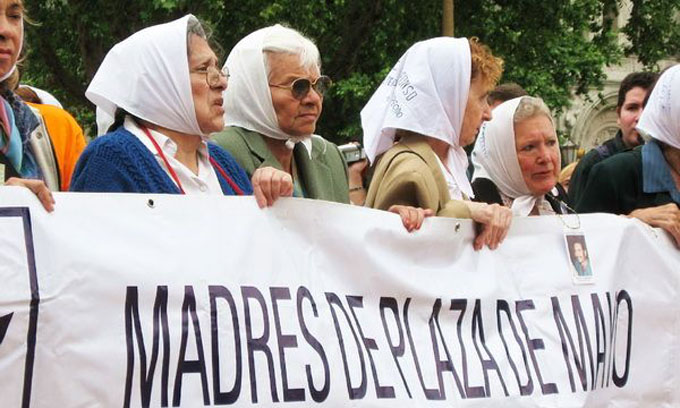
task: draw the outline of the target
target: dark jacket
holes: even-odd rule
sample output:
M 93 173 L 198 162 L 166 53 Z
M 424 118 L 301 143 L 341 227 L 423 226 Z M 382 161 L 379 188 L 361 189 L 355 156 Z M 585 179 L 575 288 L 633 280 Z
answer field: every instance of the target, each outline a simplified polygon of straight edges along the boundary
M 473 201 L 483 202 L 489 204 L 498 204 L 503 206 L 504 204 L 499 191 L 497 187 L 492 180 L 485 178 L 477 178 L 471 183 L 475 196 Z M 549 203 L 551 207 L 556 214 L 565 214 L 571 212 L 568 206 L 565 205 L 566 193 L 562 186 L 558 183 L 556 187 L 558 194 L 554 195 L 550 192 L 544 196 L 545 200 Z
M 574 171 L 570 180 L 569 189 L 569 193 L 568 200 L 574 207 L 582 197 L 590 172 L 594 166 L 607 158 L 630 149 L 624 144 L 623 139 L 622 132 L 619 130 L 614 138 L 607 140 L 603 144 L 592 149 L 580 160 Z M 644 142 L 641 138 L 639 143 L 643 144 Z
M 638 147 L 611 157 L 594 166 L 591 172 L 583 194 L 583 198 L 577 203 L 576 210 L 580 212 L 603 212 L 617 214 L 628 214 L 636 209 L 658 206 L 674 202 L 669 192 L 651 193 L 644 193 L 643 185 L 642 147 Z
M 159 164 L 156 158 L 140 140 L 121 126 L 115 131 L 97 138 L 88 145 L 82 154 L 75 168 L 70 187 L 71 191 L 88 192 L 115 192 L 179 194 L 180 190 Z M 244 194 L 252 194 L 252 187 L 249 179 L 243 170 L 228 153 L 216 145 L 208 143 L 209 154 L 232 179 Z M 216 174 L 224 195 L 235 195 L 235 192 L 218 170 Z

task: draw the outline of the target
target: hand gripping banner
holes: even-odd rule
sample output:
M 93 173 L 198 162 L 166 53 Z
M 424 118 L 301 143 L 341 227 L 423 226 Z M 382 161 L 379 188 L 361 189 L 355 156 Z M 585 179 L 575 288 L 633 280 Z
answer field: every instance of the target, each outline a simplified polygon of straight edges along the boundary
M 428 218 L 420 231 L 408 234 L 395 214 L 319 201 L 283 199 L 270 209 L 258 210 L 253 198 L 134 195 L 56 194 L 56 210 L 49 215 L 26 190 L 7 187 L 0 189 L 0 396 L 1 407 L 120 407 L 311 406 L 391 407 L 395 406 L 530 407 L 680 406 L 680 254 L 665 233 L 634 220 L 605 214 L 516 218 L 505 242 L 496 251 L 472 249 L 473 227 L 469 220 Z

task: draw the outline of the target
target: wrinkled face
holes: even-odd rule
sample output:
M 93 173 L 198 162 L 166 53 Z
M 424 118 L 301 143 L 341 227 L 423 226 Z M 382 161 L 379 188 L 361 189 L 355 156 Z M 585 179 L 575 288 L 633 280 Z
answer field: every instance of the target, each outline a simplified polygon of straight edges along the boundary
M 647 94 L 646 90 L 640 87 L 635 87 L 627 91 L 623 105 L 617 109 L 617 122 L 621 130 L 624 142 L 629 147 L 634 147 L 638 145 L 638 133 L 635 128 L 643 111 L 643 102 Z
M 575 258 L 579 261 L 578 262 L 582 263 L 584 262 L 586 257 L 586 253 L 581 243 L 579 242 L 575 242 L 573 246 L 573 250 Z
M 517 157 L 524 181 L 532 194 L 537 196 L 546 194 L 555 186 L 560 169 L 559 160 L 559 150 L 558 141 L 551 121 L 544 113 L 527 119 L 514 125 Z
M 317 121 L 321 113 L 323 99 L 317 92 L 312 89 L 301 99 L 296 99 L 289 88 L 282 88 L 270 86 L 272 101 L 280 129 L 285 133 L 291 136 L 306 136 L 312 134 L 315 130 Z M 269 79 L 269 85 L 290 86 L 297 78 L 306 78 L 313 82 L 320 76 L 319 69 L 315 66 L 309 69 L 302 66 L 298 55 L 282 53 L 268 53 L 270 70 Z
M 471 81 L 466 107 L 462 124 L 461 133 L 458 144 L 462 147 L 472 144 L 474 142 L 482 124 L 485 121 L 491 120 L 491 110 L 488 104 L 487 98 L 488 90 L 484 85 L 480 76 Z
M 5 75 L 16 63 L 20 52 L 23 39 L 23 3 L 18 0 L 0 0 L 0 76 Z
M 209 66 L 219 70 L 217 57 L 210 47 L 206 40 L 196 35 L 191 35 L 189 41 L 189 47 L 190 51 L 189 60 L 189 67 L 194 105 L 197 121 L 200 128 L 205 134 L 221 131 L 224 126 L 224 114 L 222 93 L 227 88 L 227 81 L 226 77 L 221 76 L 218 86 L 213 87 L 209 87 L 205 71 Z

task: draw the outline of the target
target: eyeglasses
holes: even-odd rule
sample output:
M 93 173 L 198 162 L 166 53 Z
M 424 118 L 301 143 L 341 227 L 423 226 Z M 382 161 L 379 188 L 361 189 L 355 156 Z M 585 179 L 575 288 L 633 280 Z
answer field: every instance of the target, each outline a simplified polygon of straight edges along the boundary
M 297 78 L 289 85 L 268 84 L 273 87 L 290 89 L 292 94 L 295 99 L 302 100 L 309 92 L 312 88 L 322 98 L 326 92 L 332 85 L 332 81 L 329 76 L 321 75 L 313 82 L 306 78 Z
M 222 76 L 228 80 L 230 75 L 226 64 L 221 70 L 214 66 L 210 66 L 205 69 L 197 69 L 190 72 L 194 73 L 206 75 L 206 82 L 210 88 L 214 88 L 219 86 Z

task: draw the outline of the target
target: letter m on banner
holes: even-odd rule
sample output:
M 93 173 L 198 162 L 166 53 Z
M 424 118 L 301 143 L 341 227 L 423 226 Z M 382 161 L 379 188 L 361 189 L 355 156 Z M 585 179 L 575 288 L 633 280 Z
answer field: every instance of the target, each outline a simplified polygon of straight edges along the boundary
M 39 295 L 30 214 L 28 208 L 7 207 L 0 209 L 0 230 L 6 231 L 0 238 L 0 281 L 2 285 L 0 292 L 0 359 L 3 363 L 0 367 L 0 382 L 6 390 L 16 390 L 0 397 L 2 408 L 28 408 L 30 404 L 32 380 L 36 345 L 36 335 L 38 319 Z

